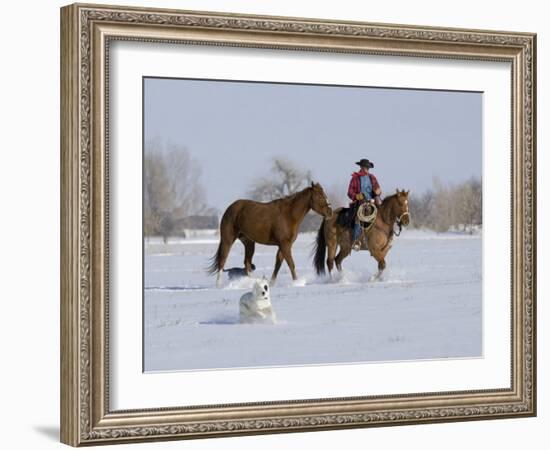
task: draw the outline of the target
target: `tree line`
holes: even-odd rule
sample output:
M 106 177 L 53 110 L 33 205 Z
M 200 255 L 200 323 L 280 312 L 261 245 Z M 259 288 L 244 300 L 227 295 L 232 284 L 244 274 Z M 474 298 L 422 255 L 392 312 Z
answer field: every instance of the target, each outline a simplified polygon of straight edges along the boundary
M 181 234 L 184 228 L 196 228 L 198 223 L 202 222 L 201 227 L 217 228 L 217 220 L 211 220 L 217 216 L 216 210 L 207 206 L 204 187 L 201 182 L 201 168 L 198 162 L 193 158 L 185 147 L 174 145 L 164 145 L 157 141 L 147 143 L 144 154 L 143 181 L 143 231 L 145 236 L 161 236 L 166 240 L 169 236 Z
M 201 180 L 201 167 L 184 146 L 164 145 L 157 141 L 147 143 L 144 156 L 143 202 L 144 212 L 144 236 L 162 236 L 166 239 L 173 235 L 181 235 L 184 228 L 210 228 L 214 229 L 218 227 L 218 211 L 206 204 L 205 190 Z M 430 229 L 439 232 L 450 230 L 472 231 L 474 227 L 482 225 L 482 184 L 480 178 L 472 178 L 464 182 L 452 185 L 443 183 L 440 179 L 435 178 L 430 189 L 421 194 L 409 193 L 409 208 L 412 227 Z M 313 181 L 311 172 L 301 168 L 290 160 L 283 157 L 276 157 L 271 160 L 271 164 L 266 174 L 252 181 L 245 197 L 259 201 L 269 201 L 295 193 L 307 187 Z M 346 194 L 347 183 L 337 186 L 323 186 L 334 208 L 348 205 Z M 314 213 L 308 213 L 299 231 L 310 231 L 317 230 L 322 219 Z
M 419 196 L 411 192 L 409 199 L 409 208 L 411 219 L 411 225 L 416 228 L 426 228 L 441 232 L 451 230 L 472 232 L 475 227 L 482 225 L 482 183 L 480 178 L 473 177 L 468 180 L 457 184 L 446 184 L 436 177 L 433 181 L 432 187 Z

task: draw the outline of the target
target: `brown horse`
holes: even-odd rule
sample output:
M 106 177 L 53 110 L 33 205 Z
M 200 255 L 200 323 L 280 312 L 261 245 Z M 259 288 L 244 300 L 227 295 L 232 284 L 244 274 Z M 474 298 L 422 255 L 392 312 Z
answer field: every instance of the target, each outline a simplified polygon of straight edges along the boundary
M 247 273 L 251 271 L 252 258 L 255 250 L 255 243 L 278 246 L 275 265 L 271 280 L 274 283 L 284 258 L 290 269 L 293 280 L 297 279 L 294 262 L 292 256 L 291 247 L 297 236 L 299 226 L 305 216 L 311 209 L 326 218 L 332 216 L 332 210 L 326 194 L 320 184 L 312 182 L 310 186 L 301 191 L 283 198 L 264 203 L 250 200 L 237 200 L 228 207 L 222 218 L 220 226 L 220 242 L 216 253 L 208 270 L 210 274 L 217 273 L 217 285 L 220 286 L 220 276 L 226 262 L 230 249 L 237 238 L 242 241 L 245 248 L 244 266 Z
M 368 250 L 378 263 L 378 272 L 375 278 L 379 279 L 386 266 L 385 257 L 390 248 L 394 235 L 394 228 L 395 224 L 407 226 L 409 222 L 408 198 L 409 191 L 402 191 L 396 190 L 396 194 L 386 197 L 378 209 L 378 213 L 374 224 L 367 233 L 366 242 Z M 325 274 L 325 257 L 328 249 L 328 254 L 326 262 L 330 275 L 335 263 L 338 271 L 342 271 L 342 262 L 352 251 L 352 230 L 337 223 L 337 217 L 343 208 L 338 208 L 335 212 L 334 216 L 323 221 L 317 235 L 314 257 L 314 265 L 317 275 Z M 337 246 L 341 248 L 336 256 Z

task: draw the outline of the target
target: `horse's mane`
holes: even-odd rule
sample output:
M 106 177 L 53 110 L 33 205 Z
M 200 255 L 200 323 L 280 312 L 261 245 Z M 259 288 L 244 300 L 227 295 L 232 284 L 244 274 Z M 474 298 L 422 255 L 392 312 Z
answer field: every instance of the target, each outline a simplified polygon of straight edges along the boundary
M 280 198 L 272 200 L 266 203 L 277 203 L 291 200 L 303 193 L 307 190 L 311 189 L 311 186 L 308 186 L 308 187 L 296 192 Z
M 383 201 L 382 202 L 382 206 L 387 206 L 391 200 L 392 201 L 396 196 L 397 198 L 397 194 L 392 194 L 392 195 L 384 197 Z

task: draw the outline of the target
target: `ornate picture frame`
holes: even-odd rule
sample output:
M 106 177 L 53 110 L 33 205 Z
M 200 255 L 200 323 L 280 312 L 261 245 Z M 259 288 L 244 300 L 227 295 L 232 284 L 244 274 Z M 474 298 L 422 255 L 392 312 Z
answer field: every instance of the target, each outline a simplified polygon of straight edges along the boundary
M 517 417 L 536 416 L 536 35 L 529 33 L 441 28 L 203 12 L 75 4 L 61 8 L 61 441 L 73 446 L 270 433 Z M 501 61 L 511 64 L 511 212 L 511 331 L 510 386 L 506 388 L 460 391 L 341 397 L 319 399 L 250 402 L 201 406 L 187 405 L 135 410 L 113 410 L 110 406 L 109 355 L 109 182 L 109 87 L 108 70 L 111 44 L 116 41 L 128 41 L 286 50 L 414 57 L 420 59 L 456 59 L 466 61 Z

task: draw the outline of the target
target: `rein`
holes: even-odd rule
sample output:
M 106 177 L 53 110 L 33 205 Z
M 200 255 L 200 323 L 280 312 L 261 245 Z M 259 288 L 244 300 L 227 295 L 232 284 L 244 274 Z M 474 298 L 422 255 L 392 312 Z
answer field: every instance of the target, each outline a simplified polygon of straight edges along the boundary
M 402 231 L 402 220 L 404 216 L 409 216 L 409 212 L 405 212 L 399 216 L 394 223 L 392 229 L 392 233 L 397 237 L 399 237 Z M 395 227 L 396 223 L 398 227 L 398 232 L 395 231 Z

